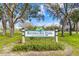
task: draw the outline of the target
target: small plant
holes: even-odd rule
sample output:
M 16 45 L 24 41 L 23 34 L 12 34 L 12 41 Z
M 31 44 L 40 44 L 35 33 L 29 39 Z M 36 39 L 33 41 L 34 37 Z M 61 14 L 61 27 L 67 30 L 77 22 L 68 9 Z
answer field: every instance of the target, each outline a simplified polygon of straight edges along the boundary
M 63 44 L 59 43 L 54 42 L 56 41 L 52 41 L 52 39 L 47 40 L 49 39 L 41 40 L 42 39 L 39 40 L 35 39 L 37 40 L 34 39 L 33 41 L 33 39 L 28 42 L 30 43 L 23 44 L 19 44 L 14 46 L 13 51 L 43 51 L 56 50 L 63 50 L 64 48 Z

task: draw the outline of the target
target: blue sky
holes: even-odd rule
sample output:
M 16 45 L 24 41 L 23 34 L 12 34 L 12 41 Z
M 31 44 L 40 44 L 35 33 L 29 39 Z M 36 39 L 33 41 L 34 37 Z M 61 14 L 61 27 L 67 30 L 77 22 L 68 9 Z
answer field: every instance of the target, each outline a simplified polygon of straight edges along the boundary
M 35 26 L 44 26 L 42 25 L 47 26 L 52 25 L 59 24 L 59 20 L 55 19 L 57 18 L 53 19 L 53 18 L 46 15 L 45 18 L 44 22 L 43 20 L 37 21 L 37 19 L 34 19 L 30 22 Z
M 51 17 L 50 17 L 48 12 L 46 10 L 43 4 L 40 4 L 40 8 L 41 12 L 44 16 L 44 22 L 43 20 L 39 21 L 36 20 L 38 19 L 32 19 L 32 21 L 31 21 L 33 25 L 39 26 L 52 24 L 58 24 L 59 22 L 56 17 L 54 19 L 53 17 L 55 16 L 51 15 Z
M 47 26 L 48 26 L 52 24 L 55 24 L 53 25 L 58 24 L 59 24 L 59 20 L 57 20 L 57 17 L 52 16 L 54 15 L 49 16 L 49 14 L 46 10 L 43 4 L 40 4 L 40 8 L 43 15 L 44 13 L 44 22 L 43 20 L 39 21 L 36 20 L 38 19 L 34 19 L 31 21 L 33 25 L 38 26 L 44 26 L 42 25 Z M 53 19 L 53 17 L 54 17 L 54 18 Z
M 41 12 L 44 16 L 44 21 L 42 20 L 38 21 L 36 18 L 32 18 L 31 22 L 34 27 L 35 26 L 46 26 L 55 25 L 59 25 L 60 21 L 56 19 L 58 18 L 54 16 L 53 17 L 53 13 L 50 17 L 49 12 L 47 12 L 43 4 L 40 4 L 40 8 Z M 20 25 L 17 24 L 14 26 L 18 27 Z M 30 22 L 29 20 L 26 22 Z
M 32 18 L 31 22 L 33 26 L 46 26 L 53 25 L 57 25 L 55 24 L 59 25 L 59 20 L 56 19 L 58 18 L 52 15 L 50 17 L 49 12 L 47 12 L 44 5 L 42 4 L 40 4 L 39 3 L 41 12 L 44 16 L 44 22 L 43 20 L 37 21 L 37 19 L 36 18 Z M 18 29 L 19 25 L 18 23 L 14 25 L 16 26 L 14 27 L 17 27 Z M 0 21 L 0 26 L 2 26 L 1 23 Z

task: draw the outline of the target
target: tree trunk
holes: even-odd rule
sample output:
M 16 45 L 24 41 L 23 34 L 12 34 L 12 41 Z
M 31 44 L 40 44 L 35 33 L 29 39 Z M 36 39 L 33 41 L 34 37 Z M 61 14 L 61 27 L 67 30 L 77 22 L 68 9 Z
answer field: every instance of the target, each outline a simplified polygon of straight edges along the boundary
M 62 24 L 62 29 L 61 34 L 62 32 L 61 36 L 64 37 L 64 26 Z
M 76 32 L 78 35 L 78 24 L 76 22 Z
M 73 29 L 75 32 L 75 22 L 74 25 Z
M 75 24 L 75 33 L 76 31 L 76 22 Z
M 69 32 L 70 37 L 72 34 L 72 27 L 70 19 L 69 20 L 69 27 L 70 25 Z
M 6 33 L 6 21 L 4 13 L 2 16 L 2 20 L 3 32 L 2 34 L 5 35 Z
M 9 21 L 10 29 L 10 36 L 13 37 L 14 33 L 14 26 L 13 19 L 13 15 L 12 15 Z

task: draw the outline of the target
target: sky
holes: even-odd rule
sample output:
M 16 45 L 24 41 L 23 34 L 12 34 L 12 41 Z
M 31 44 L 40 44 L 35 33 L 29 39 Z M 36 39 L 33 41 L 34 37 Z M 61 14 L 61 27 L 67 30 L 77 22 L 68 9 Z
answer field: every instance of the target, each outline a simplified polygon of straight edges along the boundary
M 34 26 L 45 26 L 56 25 L 60 25 L 60 19 L 56 19 L 58 18 L 52 15 L 51 14 L 51 18 L 48 11 L 47 13 L 47 10 L 44 5 L 45 4 L 39 4 L 37 5 L 40 5 L 40 8 L 41 12 L 40 13 L 44 15 L 44 22 L 43 20 L 37 21 L 37 19 L 36 18 L 32 18 L 31 22 L 30 23 Z M 60 7 L 62 8 L 63 11 L 63 7 L 64 7 L 62 3 L 60 3 Z M 79 4 L 77 4 L 74 6 L 78 8 L 79 6 Z M 17 23 L 15 26 L 15 27 L 19 27 Z M 34 4 L 36 4 L 34 7 L 34 5 L 33 3 L 34 8 L 36 6 L 37 4 L 37 3 Z M 29 22 L 28 20 L 27 22 Z
M 52 24 L 55 25 L 55 24 L 59 24 L 59 20 L 56 19 L 58 18 L 52 18 L 55 17 L 51 15 L 52 17 L 49 16 L 49 14 L 45 9 L 43 5 L 40 5 L 41 12 L 44 14 L 45 18 L 44 19 L 46 20 L 42 21 L 44 20 L 38 21 L 36 20 L 38 19 L 34 19 L 31 21 L 33 25 L 41 26 L 45 25 L 43 26 L 48 26 Z
M 46 10 L 43 4 L 40 4 L 40 8 L 41 12 L 44 16 L 44 21 L 42 20 L 38 21 L 36 18 L 32 18 L 31 22 L 27 20 L 26 22 L 30 22 L 33 26 L 48 26 L 55 25 L 59 25 L 60 22 L 59 19 L 58 20 L 56 16 L 55 18 L 52 14 L 51 16 L 52 17 L 50 17 L 48 12 Z M 18 24 L 15 25 L 18 29 L 19 25 Z M 53 19 L 53 17 L 54 17 L 54 18 Z
M 44 16 L 44 22 L 43 20 L 37 21 L 37 19 L 36 18 L 32 18 L 31 22 L 30 23 L 34 26 L 46 26 L 55 25 L 59 25 L 60 21 L 56 19 L 58 18 L 56 16 L 55 18 L 52 14 L 50 18 L 49 12 L 46 11 L 48 10 L 46 10 L 44 5 L 42 4 L 40 4 L 40 8 L 41 12 L 39 13 L 42 13 Z M 19 28 L 20 26 L 18 22 L 16 25 L 15 23 L 15 28 Z M 0 23 L 0 28 L 2 25 L 0 21 Z M 28 20 L 27 22 L 29 22 Z M 54 18 L 53 19 L 53 17 L 54 17 Z

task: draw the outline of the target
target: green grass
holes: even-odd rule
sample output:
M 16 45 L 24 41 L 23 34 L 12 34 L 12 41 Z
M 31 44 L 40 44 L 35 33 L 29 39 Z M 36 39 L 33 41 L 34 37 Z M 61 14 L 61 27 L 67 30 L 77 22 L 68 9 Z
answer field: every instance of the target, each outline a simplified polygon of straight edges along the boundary
M 1 33 L 0 36 L 0 49 L 6 46 L 8 46 L 12 44 L 10 43 L 15 43 L 17 41 L 21 39 L 21 34 L 17 32 L 16 32 L 13 37 L 10 37 L 10 34 L 8 33 L 7 32 L 5 36 L 4 37 Z
M 69 33 L 65 33 L 64 37 L 61 37 L 59 33 L 59 40 L 64 42 L 65 43 L 69 44 L 70 45 L 75 48 L 79 48 L 79 34 L 74 34 L 71 36 L 69 36 Z
M 61 38 L 60 32 L 59 35 L 59 41 L 63 42 L 63 43 L 68 45 L 72 47 L 73 50 L 72 53 L 73 51 L 72 55 L 79 55 L 79 34 L 73 33 L 72 36 L 69 36 L 69 33 L 65 33 L 63 38 L 62 36 Z
M 50 38 L 51 37 L 46 38 L 48 37 L 44 38 L 39 37 L 41 38 L 36 38 L 30 37 L 32 38 L 26 38 L 26 43 L 27 44 L 23 45 L 23 47 L 26 46 L 30 45 L 30 47 L 33 47 L 32 50 L 42 51 L 41 50 L 43 51 L 46 50 L 60 50 L 64 49 L 63 44 L 59 43 L 56 43 L 54 39 L 52 37 Z M 7 32 L 5 36 L 4 36 L 0 34 L 0 49 L 8 47 L 12 45 L 12 43 L 14 43 L 16 44 L 14 45 L 19 45 L 17 44 L 21 45 L 22 47 L 21 43 L 19 43 L 21 44 L 17 43 L 16 42 L 22 39 L 22 34 L 18 31 L 16 31 L 13 37 L 10 37 L 10 34 Z M 17 49 L 17 48 L 16 47 L 16 49 Z M 27 47 L 27 49 L 28 49 L 28 48 Z
M 25 46 L 29 46 L 27 45 L 33 46 L 33 49 L 39 50 L 44 50 L 50 48 L 48 47 L 52 48 L 48 50 L 50 50 L 53 49 L 51 50 L 62 49 L 60 47 L 62 46 L 63 48 L 63 45 L 67 44 L 67 45 L 72 47 L 73 48 L 73 52 L 72 55 L 79 55 L 79 34 L 72 33 L 74 34 L 71 36 L 69 36 L 69 33 L 65 33 L 63 38 L 62 36 L 61 38 L 61 33 L 59 33 L 59 42 L 57 45 L 56 43 L 52 37 L 50 38 L 31 38 L 33 37 L 29 38 L 26 38 L 26 41 Z M 16 31 L 13 37 L 11 38 L 9 33 L 8 33 L 4 36 L 0 34 L 0 48 L 1 50 L 4 46 L 8 47 L 6 46 L 11 46 L 12 43 L 14 43 L 17 45 L 19 44 L 21 47 L 22 45 L 18 43 L 17 44 L 14 42 L 16 42 L 22 39 L 21 33 L 17 31 Z M 39 48 L 40 49 L 37 48 L 38 46 Z M 43 48 L 44 49 L 42 49 L 42 48 Z M 55 48 L 57 49 L 54 49 Z
M 31 39 L 27 38 L 26 39 L 26 43 L 24 44 L 19 44 L 14 46 L 13 51 L 44 51 L 57 50 L 63 50 L 64 48 L 63 44 L 59 43 L 57 43 L 52 39 L 54 38 L 29 38 Z

